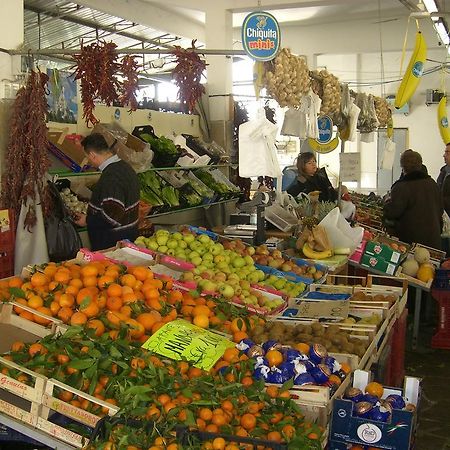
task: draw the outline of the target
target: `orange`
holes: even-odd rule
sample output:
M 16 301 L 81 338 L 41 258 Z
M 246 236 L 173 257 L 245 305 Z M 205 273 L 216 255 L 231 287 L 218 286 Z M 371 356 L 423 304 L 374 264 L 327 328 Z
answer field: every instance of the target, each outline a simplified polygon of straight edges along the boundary
M 242 331 L 238 331 L 233 334 L 233 342 L 239 343 L 242 340 L 248 338 L 248 334 L 246 332 Z
M 148 278 L 152 278 L 153 274 L 149 268 L 142 266 L 135 266 L 131 268 L 129 268 L 128 272 L 132 274 L 136 279 L 140 281 L 144 281 Z
M 49 279 L 52 279 L 58 269 L 56 265 L 52 264 L 48 264 L 43 271 L 44 275 Z
M 279 389 L 278 387 L 273 385 L 270 385 L 266 387 L 266 393 L 267 393 L 269 397 L 274 398 L 278 397 L 279 393 Z
M 57 313 L 57 317 L 65 323 L 69 323 L 70 319 L 71 318 L 73 314 L 73 310 L 71 308 L 67 307 L 61 307 Z
M 63 293 L 59 299 L 59 305 L 62 307 L 72 307 L 75 303 L 75 298 L 73 295 L 66 293 L 64 295 Z
M 75 286 L 71 285 L 70 285 L 68 286 L 67 286 L 64 293 L 67 294 L 69 294 L 75 297 L 78 293 L 79 292 L 79 288 Z
M 101 336 L 105 331 L 105 327 L 102 321 L 98 319 L 92 319 L 88 321 L 86 325 L 87 328 L 91 328 L 95 330 L 95 335 L 97 336 Z
M 125 305 L 121 307 L 119 311 L 121 313 L 128 317 L 132 317 L 131 316 L 133 312 L 132 308 L 129 305 Z
M 201 408 L 198 413 L 199 417 L 205 421 L 209 421 L 212 419 L 213 415 L 211 409 L 207 408 Z
M 224 411 L 228 411 L 229 412 L 233 411 L 234 407 L 233 403 L 229 400 L 224 400 L 221 405 L 221 407 Z
M 130 274 L 126 274 L 121 277 L 120 281 L 123 286 L 128 286 L 132 288 L 135 286 L 137 280 L 134 275 Z
M 212 443 L 212 448 L 215 450 L 222 450 L 225 448 L 226 444 L 226 443 L 225 439 L 221 437 L 218 437 L 214 439 Z
M 236 318 L 231 321 L 230 329 L 232 333 L 235 333 L 241 331 L 246 332 L 247 330 L 247 326 L 243 319 L 239 318 Z
M 129 327 L 128 334 L 131 338 L 137 339 L 141 337 L 141 336 L 145 334 L 145 329 L 143 325 L 137 321 L 133 319 L 127 317 L 126 322 L 127 326 Z
M 222 358 L 223 358 L 224 361 L 233 363 L 238 361 L 239 359 L 239 350 L 235 347 L 231 348 L 227 348 L 224 353 Z
M 34 320 L 33 314 L 30 312 L 24 310 L 20 313 L 20 317 L 21 317 L 27 320 L 32 321 Z
M 64 269 L 59 269 L 54 275 L 54 281 L 61 284 L 68 284 L 71 278 L 71 275 L 69 271 Z
M 49 280 L 46 275 L 42 274 L 43 273 L 36 272 L 36 273 L 32 275 L 30 281 L 33 287 L 41 287 L 47 285 L 49 282 Z
M 380 398 L 382 397 L 384 390 L 383 386 L 379 383 L 375 382 L 371 382 L 366 386 L 365 391 L 365 392 L 369 394 L 377 397 Z
M 71 325 L 83 325 L 87 322 L 88 318 L 83 312 L 76 312 L 71 316 L 70 321 Z
M 14 302 L 24 305 L 28 305 L 28 301 L 22 298 L 18 298 L 14 300 L 16 301 Z M 17 306 L 14 306 L 14 311 L 18 314 L 20 314 L 25 311 L 24 309 Z
M 106 306 L 105 304 L 106 309 L 110 310 L 111 311 L 119 311 L 123 305 L 122 299 L 119 297 L 108 297 L 106 301 Z
M 90 287 L 83 287 L 85 288 L 81 288 L 77 295 L 76 300 L 77 304 L 79 305 L 86 301 L 86 302 L 89 301 L 93 300 L 96 296 L 93 292 Z
M 20 288 L 22 286 L 23 282 L 23 281 L 21 278 L 17 277 L 13 277 L 8 280 L 8 287 L 16 287 Z
M 340 363 L 341 365 L 341 370 L 345 372 L 344 373 L 348 374 L 352 372 L 352 370 L 349 364 L 348 364 L 344 362 Z
M 155 323 L 160 321 L 161 319 L 161 315 L 156 311 L 150 311 L 152 312 L 145 313 L 141 313 L 141 314 L 137 316 L 136 320 L 143 325 L 146 331 L 150 331 Z
M 200 315 L 194 316 L 193 323 L 195 325 L 201 328 L 208 328 L 209 324 L 209 320 L 208 316 L 203 314 L 198 314 Z
M 296 430 L 294 426 L 289 424 L 283 425 L 282 432 L 286 439 L 290 440 L 295 436 Z
M 213 414 L 212 420 L 211 420 L 213 424 L 217 425 L 219 428 L 227 423 L 227 420 L 224 414 Z
M 87 276 L 82 279 L 84 287 L 90 287 L 97 286 L 97 278 L 94 276 Z
M 206 306 L 204 305 L 197 305 L 193 308 L 192 313 L 193 316 L 201 315 L 205 315 L 208 317 L 212 314 L 211 310 Z
M 171 401 L 171 397 L 167 394 L 160 394 L 157 398 L 158 402 L 162 405 L 164 406 L 165 405 Z
M 252 377 L 250 376 L 246 376 L 242 378 L 241 383 L 243 386 L 247 387 L 253 385 L 254 381 Z
M 266 353 L 265 357 L 267 360 L 270 366 L 278 366 L 283 360 L 283 354 L 277 350 L 270 350 Z
M 81 279 L 77 278 L 75 278 L 71 280 L 70 279 L 69 286 L 71 286 L 79 289 L 83 287 L 83 283 Z
M 34 295 L 30 297 L 28 301 L 28 306 L 34 309 L 36 309 L 43 306 L 44 303 L 42 298 L 40 296 Z
M 94 317 L 98 315 L 100 311 L 100 309 L 96 301 L 92 300 L 86 305 L 82 304 L 81 306 L 80 304 L 80 312 L 84 313 L 88 318 Z
M 312 432 L 308 434 L 307 437 L 312 440 L 316 440 L 319 439 L 319 435 L 316 433 Z
M 304 343 L 299 343 L 295 345 L 295 348 L 303 354 L 309 354 L 310 347 L 308 344 Z
M 114 282 L 114 278 L 111 277 L 106 275 L 103 275 L 97 279 L 97 286 L 101 289 L 105 289 L 109 286 L 108 285 Z
M 217 425 L 210 423 L 212 424 L 208 424 L 205 429 L 207 432 L 214 433 L 218 433 L 219 431 L 219 427 Z
M 73 393 L 72 393 L 68 391 L 62 391 L 58 394 L 58 398 L 63 401 L 66 402 L 70 402 L 73 398 Z
M 69 356 L 65 354 L 58 354 L 56 359 L 59 364 L 65 364 L 69 362 L 70 360 Z
M 20 341 L 15 341 L 11 346 L 11 351 L 17 352 L 23 350 L 25 346 L 24 342 Z
M 133 303 L 137 301 L 138 300 L 136 294 L 133 292 L 129 293 L 123 294 L 123 303 Z
M 97 277 L 98 273 L 98 268 L 93 264 L 91 263 L 86 265 L 81 268 L 81 275 L 84 277 L 92 276 Z
M 113 283 L 108 286 L 107 291 L 106 291 L 108 296 L 115 297 L 121 297 L 122 295 L 122 286 L 116 283 Z
M 41 343 L 37 342 L 32 344 L 31 344 L 28 350 L 29 355 L 32 357 L 33 357 L 37 354 L 41 354 L 42 355 L 48 353 L 48 351 Z
M 33 318 L 36 323 L 40 324 L 45 326 L 50 324 L 52 320 L 47 319 L 36 314 L 33 314 Z M 50 309 L 46 307 L 42 306 L 35 309 L 41 313 L 51 317 L 52 313 Z
M 281 442 L 282 438 L 281 434 L 277 431 L 272 431 L 268 433 L 267 438 L 270 441 Z
M 245 429 L 248 430 L 252 430 L 256 425 L 256 418 L 253 414 L 247 413 L 246 413 L 241 417 L 240 422 L 241 426 Z

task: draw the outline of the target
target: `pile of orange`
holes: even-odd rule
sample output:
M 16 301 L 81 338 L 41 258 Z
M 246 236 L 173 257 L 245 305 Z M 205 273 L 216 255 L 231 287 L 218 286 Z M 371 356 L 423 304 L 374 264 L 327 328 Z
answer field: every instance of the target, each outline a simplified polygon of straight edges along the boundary
M 168 278 L 156 279 L 152 271 L 145 266 L 124 267 L 108 261 L 100 261 L 81 265 L 71 262 L 66 262 L 59 265 L 50 263 L 26 280 L 16 277 L 0 281 L 0 299 L 4 301 L 9 300 L 13 291 L 15 302 L 29 307 L 35 311 L 26 310 L 16 305 L 13 310 L 23 318 L 46 326 L 51 324 L 51 316 L 66 324 L 84 326 L 94 329 L 97 337 L 107 332 L 113 337 L 118 336 L 118 329 L 125 324 L 129 330 L 129 337 L 134 340 L 144 340 L 154 333 L 166 323 L 177 318 L 182 318 L 202 328 L 215 328 L 233 335 L 234 340 L 238 342 L 247 336 L 247 326 L 243 319 L 237 318 L 231 321 L 221 320 L 216 313 L 217 303 L 213 300 L 200 297 L 195 299 L 190 293 L 174 289 L 172 280 Z

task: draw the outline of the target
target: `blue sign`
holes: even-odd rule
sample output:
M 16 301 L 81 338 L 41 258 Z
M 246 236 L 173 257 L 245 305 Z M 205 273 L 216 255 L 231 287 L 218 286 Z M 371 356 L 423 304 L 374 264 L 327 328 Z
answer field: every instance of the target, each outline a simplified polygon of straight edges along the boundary
M 245 52 L 253 59 L 259 61 L 269 61 L 273 59 L 279 51 L 281 40 L 280 30 L 279 25 L 275 17 L 268 13 L 259 11 L 248 14 L 243 22 L 242 31 L 242 41 Z
M 325 115 L 324 116 L 320 116 L 318 119 L 318 124 L 319 136 L 317 140 L 320 144 L 325 144 L 331 141 L 333 136 L 333 122 L 332 120 L 329 116 Z

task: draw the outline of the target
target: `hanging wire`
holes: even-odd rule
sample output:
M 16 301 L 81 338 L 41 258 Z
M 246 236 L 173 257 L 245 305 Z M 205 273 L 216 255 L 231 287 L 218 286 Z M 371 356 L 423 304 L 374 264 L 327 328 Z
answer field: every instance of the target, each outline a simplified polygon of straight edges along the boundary
M 381 86 L 381 97 L 385 98 L 385 87 L 384 89 L 385 83 L 384 84 L 385 78 L 384 59 L 383 50 L 382 33 L 381 14 L 381 0 L 378 0 L 378 18 L 379 34 L 380 56 L 380 78 L 382 83 Z

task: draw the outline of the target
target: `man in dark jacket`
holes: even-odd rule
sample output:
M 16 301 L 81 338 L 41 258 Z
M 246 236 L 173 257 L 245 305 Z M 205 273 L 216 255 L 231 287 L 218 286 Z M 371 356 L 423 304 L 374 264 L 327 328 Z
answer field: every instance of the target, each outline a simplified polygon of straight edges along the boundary
M 439 188 L 432 178 L 423 172 L 421 155 L 413 151 L 406 151 L 401 155 L 400 163 L 404 173 L 403 177 L 393 184 L 391 193 L 384 207 L 384 218 L 392 222 L 394 227 L 394 234 L 402 241 L 409 243 L 419 243 L 437 249 L 441 249 L 441 236 L 443 207 Z
M 99 169 L 102 173 L 93 190 L 92 196 L 88 207 L 87 216 L 79 216 L 76 223 L 81 226 L 87 225 L 88 233 L 92 250 L 98 250 L 108 248 L 115 245 L 117 241 L 124 239 L 136 240 L 138 232 L 137 228 L 140 192 L 138 179 L 137 175 L 131 167 L 117 156 L 113 148 L 114 144 L 110 148 L 102 135 L 98 133 L 93 133 L 85 138 L 82 142 L 83 147 L 91 165 Z
M 444 208 L 446 212 L 450 215 L 450 177 L 448 176 L 450 173 L 450 143 L 447 143 L 444 154 L 443 154 L 445 165 L 441 168 L 440 173 L 437 179 L 437 183 L 441 191 L 443 200 Z

